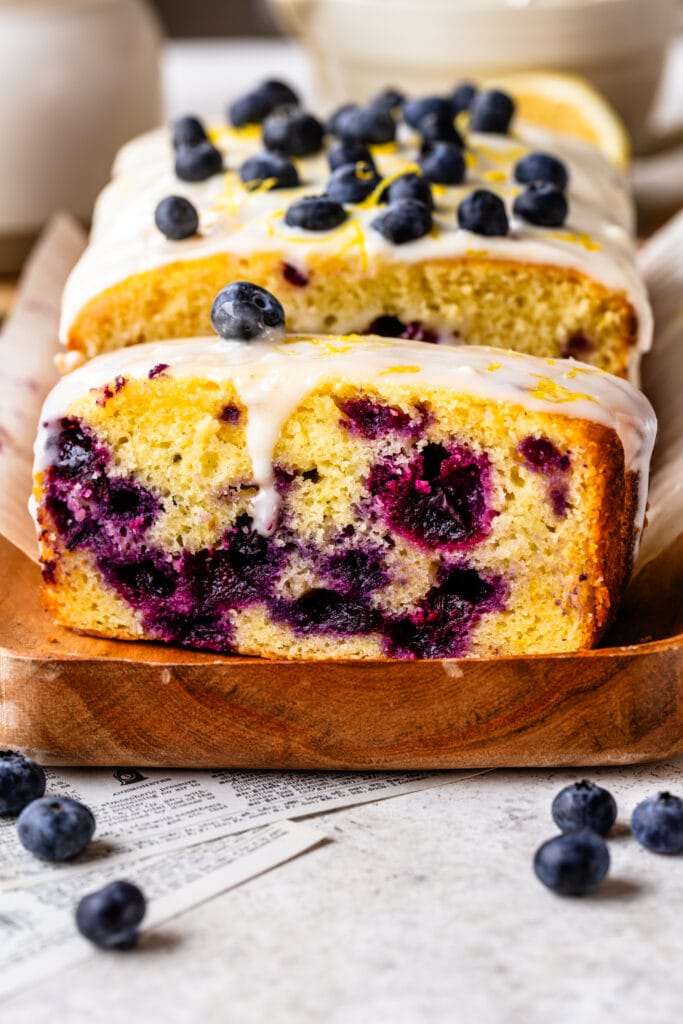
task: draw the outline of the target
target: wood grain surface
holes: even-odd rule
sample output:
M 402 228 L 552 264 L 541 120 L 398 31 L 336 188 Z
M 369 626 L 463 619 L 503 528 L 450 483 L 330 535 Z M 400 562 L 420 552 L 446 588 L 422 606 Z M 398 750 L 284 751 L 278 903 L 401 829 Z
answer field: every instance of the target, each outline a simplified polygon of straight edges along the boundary
M 86 638 L 55 626 L 38 605 L 39 569 L 0 537 L 0 747 L 21 747 L 48 764 L 146 766 L 366 769 L 617 764 L 652 760 L 683 752 L 683 635 L 635 646 L 596 650 L 573 655 L 410 662 L 270 662 L 257 659 L 221 657 L 153 644 L 136 644 Z

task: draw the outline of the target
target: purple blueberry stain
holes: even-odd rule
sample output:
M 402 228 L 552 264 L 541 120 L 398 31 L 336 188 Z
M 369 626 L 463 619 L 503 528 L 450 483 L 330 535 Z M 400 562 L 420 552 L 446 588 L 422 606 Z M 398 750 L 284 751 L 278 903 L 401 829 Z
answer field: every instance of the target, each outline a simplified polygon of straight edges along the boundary
M 334 590 L 344 595 L 359 597 L 367 596 L 386 585 L 390 580 L 390 574 L 384 563 L 384 552 L 377 546 L 353 546 L 326 556 L 322 555 L 322 573 L 330 583 Z
M 439 336 L 438 332 L 430 328 L 422 322 L 417 320 L 406 323 L 392 315 L 381 315 L 371 322 L 364 333 L 393 338 L 400 338 L 408 340 L 416 340 L 434 344 L 439 343 Z
M 571 466 L 571 453 L 561 452 L 548 438 L 530 436 L 523 439 L 518 446 L 518 450 L 524 461 L 525 466 L 533 472 L 541 474 L 546 478 L 546 487 L 547 497 L 555 515 L 559 518 L 566 516 L 569 506 L 569 481 L 568 476 Z
M 120 392 L 127 383 L 127 378 L 119 374 L 112 383 L 107 383 L 100 388 L 91 389 L 99 392 L 96 402 L 97 405 L 103 407 L 114 397 L 120 393 Z
M 309 283 L 309 277 L 302 270 L 287 262 L 283 262 L 281 265 L 282 274 L 285 280 L 290 284 L 296 287 L 306 287 Z
M 361 396 L 357 398 L 345 399 L 337 399 L 336 404 L 344 417 L 339 424 L 350 433 L 354 433 L 368 440 L 376 440 L 392 431 L 403 432 L 408 431 L 414 421 L 409 413 L 397 407 L 378 402 L 367 396 Z
M 151 368 L 148 373 L 148 378 L 153 379 L 165 375 L 165 371 L 170 365 L 166 363 L 160 362 Z
M 218 416 L 218 418 L 221 422 L 233 425 L 239 424 L 241 417 L 241 411 L 239 407 L 233 403 L 229 403 L 221 407 Z
M 586 334 L 580 331 L 576 331 L 567 338 L 562 344 L 560 353 L 562 358 L 572 358 L 581 361 L 586 361 L 588 356 L 594 351 L 594 345 Z

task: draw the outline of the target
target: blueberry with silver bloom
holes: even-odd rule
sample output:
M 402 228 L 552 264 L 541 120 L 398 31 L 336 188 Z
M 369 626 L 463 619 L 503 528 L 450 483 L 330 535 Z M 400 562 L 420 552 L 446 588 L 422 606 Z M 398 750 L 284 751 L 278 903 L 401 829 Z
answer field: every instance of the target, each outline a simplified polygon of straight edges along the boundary
M 420 121 L 428 114 L 435 113 L 453 116 L 455 112 L 450 99 L 439 96 L 429 96 L 406 101 L 402 108 L 402 115 L 405 122 L 410 126 L 419 130 Z
M 428 180 L 421 174 L 410 172 L 392 180 L 385 192 L 386 201 L 392 203 L 401 199 L 415 199 L 425 204 L 429 209 L 433 209 L 434 205 L 432 191 Z
M 327 152 L 327 159 L 331 172 L 346 164 L 356 164 L 360 162 L 367 164 L 376 172 L 376 168 L 370 151 L 366 146 L 360 143 L 339 139 L 331 144 Z
M 372 228 L 393 243 L 399 245 L 418 239 L 428 234 L 432 227 L 432 217 L 430 209 L 423 203 L 415 199 L 405 198 L 391 203 L 384 212 L 372 221 Z
M 516 163 L 514 170 L 514 177 L 517 182 L 524 184 L 540 181 L 552 184 L 563 191 L 567 188 L 569 177 L 567 167 L 562 161 L 550 154 L 538 151 L 534 151 L 527 154 Z
M 599 834 L 605 836 L 615 823 L 617 815 L 617 805 L 612 795 L 605 789 L 585 779 L 563 788 L 554 798 L 551 809 L 552 818 L 560 830 L 564 832 L 585 828 L 591 828 Z
M 180 117 L 174 120 L 172 124 L 172 135 L 173 145 L 176 150 L 181 146 L 193 146 L 198 144 L 207 140 L 207 136 L 203 123 L 195 116 L 188 115 Z
M 176 152 L 175 165 L 175 173 L 180 180 L 191 182 L 200 182 L 223 171 L 223 158 L 219 150 L 208 141 L 204 141 L 192 146 L 180 146 Z
M 170 240 L 178 241 L 191 237 L 197 233 L 199 222 L 198 212 L 194 206 L 189 200 L 182 196 L 172 195 L 161 200 L 155 210 L 154 220 L 157 227 L 164 236 Z
M 20 814 L 17 823 L 17 831 L 20 842 L 27 850 L 39 858 L 54 862 L 71 859 L 83 851 L 93 837 L 96 825 L 94 816 L 88 807 L 78 801 L 65 797 L 43 797 L 28 804 Z
M 456 114 L 469 109 L 478 91 L 475 85 L 469 82 L 460 82 L 454 89 L 451 95 L 451 100 Z
M 426 147 L 420 156 L 419 163 L 422 171 L 429 181 L 435 184 L 458 185 L 464 181 L 466 168 L 464 155 L 460 146 L 451 142 L 435 142 Z
M 326 195 L 340 203 L 347 204 L 353 204 L 360 203 L 370 195 L 378 185 L 380 180 L 373 166 L 363 162 L 353 164 L 347 164 L 337 168 L 330 177 L 326 187 Z
M 253 189 L 262 187 L 269 191 L 274 189 L 293 188 L 300 184 L 299 176 L 295 165 L 288 159 L 275 153 L 265 153 L 250 157 L 243 162 L 239 170 L 240 179 L 248 187 Z
M 326 196 L 307 196 L 292 204 L 287 210 L 285 216 L 285 223 L 291 227 L 301 228 L 311 231 L 323 232 L 332 230 L 342 224 L 348 216 L 342 205 L 337 201 Z
M 597 833 L 590 829 L 582 829 L 562 834 L 547 841 L 536 852 L 533 865 L 536 876 L 547 887 L 560 895 L 577 896 L 585 894 L 596 888 L 607 875 L 610 865 L 610 856 L 606 843 Z
M 103 949 L 130 949 L 136 944 L 139 934 L 139 928 L 146 912 L 146 899 L 141 890 L 133 883 L 123 880 L 116 880 L 82 898 L 77 906 L 75 916 L 77 928 L 82 935 L 96 946 Z
M 43 796 L 46 784 L 46 778 L 42 767 L 33 760 L 17 752 L 10 750 L 0 750 L 0 815 L 15 815 L 20 813 L 30 802 Z
M 473 100 L 470 112 L 470 129 L 477 132 L 507 134 L 515 111 L 515 103 L 508 94 L 499 90 L 489 90 L 476 95 Z
M 286 156 L 306 156 L 319 152 L 323 145 L 324 129 L 319 120 L 309 113 L 296 109 L 281 109 L 271 114 L 263 121 L 262 132 L 263 142 L 266 149 L 278 152 Z
M 339 115 L 337 119 L 337 134 L 343 138 L 350 141 L 368 144 L 382 144 L 391 142 L 395 139 L 396 131 L 396 122 L 391 114 L 376 108 L 371 107 L 364 109 L 353 109 Z
M 371 99 L 368 105 L 371 108 L 378 109 L 388 113 L 397 114 L 405 100 L 404 94 L 395 88 L 388 87 Z
M 285 83 L 278 80 L 267 80 L 253 90 L 239 97 L 228 106 L 228 119 L 234 127 L 241 127 L 245 125 L 261 123 L 269 114 L 280 107 L 289 106 L 296 106 L 299 102 L 297 94 Z
M 505 206 L 501 198 L 493 192 L 483 189 L 476 189 L 463 199 L 458 207 L 457 218 L 460 228 L 486 237 L 504 236 L 508 234 L 509 224 Z
M 661 854 L 676 854 L 683 853 L 683 799 L 666 792 L 660 792 L 658 795 L 648 798 L 637 805 L 631 817 L 631 829 L 638 842 L 650 851 Z
M 420 120 L 418 128 L 424 144 L 428 144 L 441 141 L 457 144 L 461 149 L 464 145 L 462 137 L 454 125 L 453 113 L 432 112 L 426 115 Z
M 215 298 L 211 312 L 211 321 L 214 329 L 221 338 L 228 340 L 250 341 L 255 340 L 268 341 L 279 340 L 285 333 L 285 314 L 282 305 L 276 297 L 266 290 L 250 282 L 236 280 L 222 289 Z
M 564 193 L 555 186 L 544 182 L 531 182 L 523 192 L 515 198 L 513 205 L 513 211 L 515 215 L 537 226 L 550 227 L 561 227 L 567 218 L 568 210 L 568 204 Z

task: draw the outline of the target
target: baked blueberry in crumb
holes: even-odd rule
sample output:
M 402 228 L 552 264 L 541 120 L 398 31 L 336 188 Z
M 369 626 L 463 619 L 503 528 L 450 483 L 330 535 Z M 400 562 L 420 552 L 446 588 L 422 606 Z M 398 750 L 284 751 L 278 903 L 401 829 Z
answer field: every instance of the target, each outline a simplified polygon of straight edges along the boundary
M 513 205 L 513 211 L 515 215 L 537 226 L 557 228 L 563 226 L 568 214 L 568 204 L 564 193 L 554 185 L 542 182 L 531 182 L 522 193 L 515 198 Z
M 610 856 L 607 846 L 601 836 L 591 829 L 586 828 L 575 831 L 568 832 L 547 841 L 537 850 L 534 860 L 534 871 L 538 879 L 548 888 L 560 895 L 571 896 L 584 895 L 597 887 L 607 875 L 610 865 Z
M 534 472 L 543 474 L 546 478 L 548 499 L 556 516 L 560 518 L 566 515 L 569 505 L 568 497 L 569 489 L 568 475 L 571 465 L 571 453 L 561 452 L 548 438 L 528 436 L 519 443 L 518 448 L 527 468 Z
M 245 281 L 236 281 L 228 285 L 219 292 L 213 304 L 211 312 L 211 321 L 215 331 L 222 339 L 247 341 L 258 340 L 265 341 L 278 340 L 283 336 L 285 327 L 285 315 L 283 307 L 276 297 L 261 287 Z
M 223 171 L 223 158 L 219 150 L 210 141 L 206 141 L 190 147 L 181 145 L 176 152 L 175 165 L 176 176 L 181 180 L 189 182 L 201 182 Z
M 289 157 L 302 157 L 319 152 L 323 144 L 324 129 L 320 121 L 312 115 L 300 110 L 283 109 L 270 114 L 263 123 L 262 135 L 265 148 Z
M 45 771 L 33 760 L 13 750 L 0 750 L 0 815 L 17 815 L 31 802 L 43 796 L 46 785 Z
M 262 188 L 269 190 L 297 187 L 300 183 L 297 170 L 292 161 L 275 153 L 264 153 L 249 158 L 242 163 L 239 171 L 240 179 L 247 188 L 252 189 Z
M 577 331 L 568 337 L 562 344 L 560 353 L 562 358 L 573 358 L 580 361 L 587 361 L 587 357 L 594 351 L 594 346 L 589 338 L 582 331 Z
M 185 197 L 173 195 L 161 200 L 155 210 L 154 220 L 157 227 L 164 236 L 170 240 L 178 241 L 191 237 L 197 233 L 199 225 L 199 217 L 195 206 Z
M 341 203 L 325 196 L 307 196 L 293 203 L 287 210 L 285 216 L 285 222 L 288 226 L 311 231 L 322 232 L 330 231 L 344 223 L 348 216 Z
M 392 431 L 405 432 L 414 422 L 413 417 L 402 409 L 376 401 L 368 396 L 360 396 L 352 399 L 337 399 L 336 403 L 344 417 L 340 422 L 341 426 L 351 433 L 357 434 L 369 440 L 375 440 Z
M 525 184 L 542 181 L 553 185 L 564 192 L 568 184 L 569 177 L 567 167 L 562 161 L 550 154 L 538 151 L 534 151 L 527 154 L 516 163 L 514 170 L 514 177 L 517 182 Z
M 474 132 L 507 134 L 515 111 L 515 103 L 508 94 L 499 90 L 489 90 L 477 94 L 473 99 L 470 110 L 470 129 Z
M 288 262 L 283 262 L 281 265 L 282 274 L 285 280 L 291 285 L 298 287 L 305 287 L 309 282 L 309 278 L 305 272 Z
M 419 163 L 423 173 L 428 180 L 434 184 L 453 185 L 459 185 L 464 181 L 466 169 L 464 156 L 461 147 L 454 143 L 445 141 L 432 143 L 425 147 L 420 157 Z
M 457 216 L 459 227 L 476 234 L 488 237 L 504 236 L 508 234 L 509 224 L 504 202 L 497 194 L 485 189 L 476 189 L 461 201 L 458 207 Z
M 132 948 L 137 942 L 140 925 L 146 912 L 146 900 L 141 890 L 130 881 L 116 880 L 82 898 L 78 904 L 75 916 L 77 928 L 82 935 L 99 948 L 123 950 Z
M 239 423 L 241 418 L 241 411 L 239 407 L 233 404 L 226 404 L 221 409 L 218 417 L 220 421 L 228 424 L 235 425 Z
M 197 145 L 207 140 L 207 135 L 203 123 L 197 117 L 188 115 L 189 116 L 182 116 L 174 120 L 172 124 L 172 139 L 174 148 L 176 149 L 182 146 L 192 146 Z
M 372 228 L 395 245 L 404 244 L 422 237 L 429 233 L 432 227 L 432 216 L 429 207 L 418 200 L 405 198 L 390 203 L 384 212 L 374 219 L 371 224 Z

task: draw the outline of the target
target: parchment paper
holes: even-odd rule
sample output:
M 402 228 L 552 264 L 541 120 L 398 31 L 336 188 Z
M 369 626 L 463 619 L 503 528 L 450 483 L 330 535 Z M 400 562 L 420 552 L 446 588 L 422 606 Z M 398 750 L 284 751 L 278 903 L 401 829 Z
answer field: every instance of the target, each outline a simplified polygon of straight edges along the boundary
M 648 240 L 641 252 L 641 265 L 651 292 L 655 313 L 656 335 L 653 350 L 643 361 L 643 386 L 659 417 L 660 429 L 653 466 L 648 520 L 634 576 L 616 630 L 610 634 L 611 642 L 629 643 L 669 634 L 683 628 L 683 617 L 679 611 L 683 585 L 683 212 Z M 57 328 L 61 290 L 86 241 L 82 230 L 68 215 L 59 215 L 50 223 L 36 247 L 23 276 L 16 305 L 0 337 L 0 532 L 32 559 L 37 562 L 35 532 L 26 506 L 31 486 L 32 446 L 42 400 L 58 376 L 52 361 L 58 351 Z

